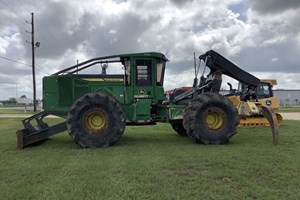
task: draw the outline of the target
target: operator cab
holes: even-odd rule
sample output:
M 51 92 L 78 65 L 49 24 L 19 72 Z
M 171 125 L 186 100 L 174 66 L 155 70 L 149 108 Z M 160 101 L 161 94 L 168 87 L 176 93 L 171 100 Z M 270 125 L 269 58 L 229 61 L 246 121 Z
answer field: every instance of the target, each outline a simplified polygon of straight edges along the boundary
M 124 64 L 125 72 L 125 86 L 152 86 L 154 85 L 159 86 L 163 86 L 164 77 L 165 71 L 165 65 L 168 60 L 167 60 L 163 54 L 157 53 L 146 53 L 142 54 L 136 54 L 139 56 L 125 57 L 121 57 L 123 66 Z
M 255 92 L 256 99 L 261 99 L 273 97 L 273 93 L 272 86 L 273 88 L 272 84 L 271 84 L 267 82 L 260 82 L 258 86 L 256 87 Z M 245 90 L 246 92 L 248 86 L 247 85 L 243 83 L 239 83 L 238 90 L 241 94 L 245 93 Z
M 163 85 L 164 81 L 165 67 L 168 60 L 163 54 L 154 52 L 145 53 L 124 55 L 121 56 L 121 61 L 124 66 L 125 75 L 124 80 L 124 103 L 128 108 L 132 112 L 126 113 L 127 119 L 131 119 L 130 121 L 137 123 L 140 123 L 140 121 L 147 122 L 147 123 L 152 121 L 152 117 L 156 114 L 152 108 L 163 101 L 165 98 Z

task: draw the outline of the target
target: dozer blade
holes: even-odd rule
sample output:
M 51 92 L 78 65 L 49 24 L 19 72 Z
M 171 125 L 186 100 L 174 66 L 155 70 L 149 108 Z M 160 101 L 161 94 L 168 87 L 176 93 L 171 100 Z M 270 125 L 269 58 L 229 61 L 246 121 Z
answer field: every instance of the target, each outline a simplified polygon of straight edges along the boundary
M 276 115 L 271 107 L 263 106 L 261 106 L 261 107 L 263 114 L 268 120 L 271 126 L 273 139 L 273 144 L 277 145 L 279 141 L 279 134 L 278 121 Z
M 259 116 L 256 116 L 240 117 L 240 122 L 238 126 L 241 127 L 270 127 L 270 124 L 267 118 L 263 116 L 257 115 Z
M 17 149 L 22 149 L 27 146 L 33 144 L 37 143 L 46 139 L 50 136 L 64 131 L 67 130 L 66 123 L 64 122 L 49 127 L 47 123 L 45 123 L 42 119 L 48 115 L 48 114 L 44 112 L 41 112 L 23 120 L 22 119 L 23 126 L 24 124 L 24 129 L 16 131 L 17 137 Z M 31 123 L 32 120 L 36 120 L 37 125 L 35 126 L 34 127 Z
M 258 116 L 246 116 L 240 117 L 240 122 L 238 126 L 241 127 L 269 127 L 271 126 L 269 121 L 265 116 L 261 115 L 256 115 Z M 279 126 L 281 125 L 283 120 L 282 116 L 278 113 L 275 113 L 277 119 L 278 125 Z

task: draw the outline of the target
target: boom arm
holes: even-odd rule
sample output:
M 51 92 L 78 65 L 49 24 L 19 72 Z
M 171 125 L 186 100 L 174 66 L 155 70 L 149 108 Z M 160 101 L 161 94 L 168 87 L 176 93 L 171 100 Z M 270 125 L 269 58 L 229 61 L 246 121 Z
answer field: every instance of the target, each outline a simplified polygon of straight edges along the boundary
M 245 71 L 238 67 L 234 64 L 216 52 L 212 50 L 211 50 L 209 51 L 208 51 L 204 54 L 199 56 L 199 59 L 204 60 L 207 58 L 207 62 L 206 64 L 212 71 L 219 70 L 224 74 L 237 80 L 248 85 L 252 86 L 257 87 L 260 81 L 258 78 Z
M 192 88 L 192 90 L 183 93 L 175 97 L 172 102 L 176 103 L 181 100 L 186 98 L 189 96 L 194 96 L 198 94 L 209 92 L 219 92 L 221 86 L 222 78 L 222 73 L 237 80 L 248 85 L 248 91 L 242 94 L 244 99 L 248 99 L 255 98 L 255 94 L 253 92 L 260 82 L 258 78 L 243 70 L 213 50 L 209 50 L 204 54 L 199 56 L 199 60 L 204 60 L 205 65 L 210 68 L 210 72 L 206 79 L 202 76 L 200 80 L 200 84 L 197 86 Z M 194 83 L 195 86 L 195 80 Z M 197 76 L 196 79 L 197 81 Z

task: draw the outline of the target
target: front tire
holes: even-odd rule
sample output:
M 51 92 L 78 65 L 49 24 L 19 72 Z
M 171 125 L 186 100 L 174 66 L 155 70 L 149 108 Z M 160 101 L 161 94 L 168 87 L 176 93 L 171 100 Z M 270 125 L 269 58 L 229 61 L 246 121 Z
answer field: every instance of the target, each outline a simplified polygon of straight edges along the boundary
M 117 142 L 120 139 L 124 132 L 126 123 L 125 115 L 120 104 L 112 97 L 103 93 L 90 93 L 84 95 L 75 101 L 69 111 L 67 118 L 67 125 L 70 135 L 76 143 L 80 144 L 83 147 L 105 147 L 110 146 Z
M 228 143 L 231 137 L 236 134 L 237 125 L 239 124 L 239 119 L 236 108 L 229 99 L 219 94 L 215 93 L 208 93 L 206 94 L 202 94 L 196 99 L 192 100 L 189 106 L 185 109 L 183 117 L 183 125 L 186 131 L 188 136 L 198 143 L 209 144 L 224 144 Z

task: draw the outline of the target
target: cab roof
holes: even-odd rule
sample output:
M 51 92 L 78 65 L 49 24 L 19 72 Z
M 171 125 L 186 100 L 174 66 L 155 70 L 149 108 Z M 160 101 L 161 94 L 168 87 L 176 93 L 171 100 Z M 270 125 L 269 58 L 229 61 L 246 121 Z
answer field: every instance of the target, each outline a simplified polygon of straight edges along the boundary
M 126 54 L 116 55 L 117 58 L 118 56 L 122 58 L 129 57 L 143 57 L 158 58 L 163 60 L 168 61 L 168 60 L 165 55 L 159 52 L 143 52 L 139 53 L 134 53 Z

